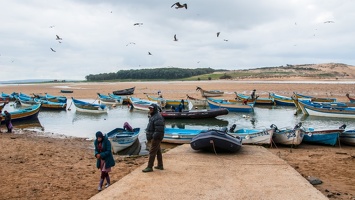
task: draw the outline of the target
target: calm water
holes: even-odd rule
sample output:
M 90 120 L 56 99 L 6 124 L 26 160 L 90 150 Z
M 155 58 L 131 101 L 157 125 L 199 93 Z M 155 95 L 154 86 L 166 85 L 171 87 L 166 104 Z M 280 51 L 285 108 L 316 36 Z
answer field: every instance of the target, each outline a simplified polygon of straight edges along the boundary
M 97 130 L 106 133 L 117 127 L 122 127 L 125 122 L 129 122 L 132 127 L 137 127 L 141 128 L 140 141 L 145 141 L 145 135 L 144 130 L 148 122 L 147 112 L 138 110 L 130 111 L 126 105 L 119 106 L 110 108 L 107 114 L 91 114 L 76 112 L 74 105 L 70 105 L 72 99 L 68 99 L 68 107 L 70 106 L 70 110 L 56 111 L 40 111 L 37 121 L 30 122 L 29 124 L 18 123 L 14 123 L 15 128 L 20 128 L 37 131 L 41 133 L 59 134 L 60 135 L 88 138 L 93 139 Z M 347 124 L 347 128 L 355 128 L 355 120 L 351 119 L 329 118 L 308 116 L 306 117 L 301 114 L 295 115 L 296 108 L 284 106 L 265 106 L 261 107 L 255 107 L 254 113 L 231 113 L 211 119 L 189 120 L 166 120 L 166 126 L 171 127 L 195 129 L 205 129 L 223 127 L 229 127 L 234 124 L 239 128 L 263 128 L 270 127 L 271 124 L 275 124 L 278 128 L 289 127 L 293 127 L 299 122 L 303 122 L 304 127 L 311 127 L 317 129 L 326 129 L 337 128 L 343 124 Z M 11 111 L 16 108 L 11 104 L 4 108 Z M 94 99 L 84 99 L 88 102 L 94 102 Z

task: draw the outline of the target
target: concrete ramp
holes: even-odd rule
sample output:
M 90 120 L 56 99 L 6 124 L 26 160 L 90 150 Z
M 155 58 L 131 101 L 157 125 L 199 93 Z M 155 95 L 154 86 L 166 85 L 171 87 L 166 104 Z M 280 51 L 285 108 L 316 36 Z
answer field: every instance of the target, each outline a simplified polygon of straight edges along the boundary
M 234 154 L 217 154 L 194 151 L 188 143 L 177 147 L 164 154 L 163 153 L 164 170 L 157 170 L 147 173 L 141 172 L 147 165 L 143 165 L 106 189 L 91 198 L 92 200 L 125 199 L 163 200 L 167 199 L 171 200 L 192 199 L 278 199 L 282 200 L 289 199 L 310 199 L 314 200 L 327 199 L 324 195 L 315 188 L 295 170 L 284 161 L 273 154 L 263 147 L 259 146 L 250 146 L 244 145 L 240 151 Z

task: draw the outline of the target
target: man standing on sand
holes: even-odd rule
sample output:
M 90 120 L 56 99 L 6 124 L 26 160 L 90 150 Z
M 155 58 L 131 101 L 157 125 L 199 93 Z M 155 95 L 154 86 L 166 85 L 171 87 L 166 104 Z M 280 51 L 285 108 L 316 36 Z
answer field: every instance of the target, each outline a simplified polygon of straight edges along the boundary
M 13 126 L 11 122 L 11 114 L 6 110 L 4 111 L 5 117 L 5 124 L 7 128 L 7 133 L 12 133 Z
M 141 171 L 146 172 L 152 172 L 154 163 L 155 157 L 157 157 L 157 164 L 158 165 L 153 168 L 163 170 L 163 166 L 162 153 L 160 145 L 162 140 L 164 136 L 165 123 L 164 119 L 159 112 L 158 106 L 155 104 L 153 104 L 149 106 L 149 115 L 150 115 L 148 124 L 146 130 L 147 137 L 148 143 L 151 139 L 151 145 L 149 151 L 149 157 L 148 166 L 143 170 Z

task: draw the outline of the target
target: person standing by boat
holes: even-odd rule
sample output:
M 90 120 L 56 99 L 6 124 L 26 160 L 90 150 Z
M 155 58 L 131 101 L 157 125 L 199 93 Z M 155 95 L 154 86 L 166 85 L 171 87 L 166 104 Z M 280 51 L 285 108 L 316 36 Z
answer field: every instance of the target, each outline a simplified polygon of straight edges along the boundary
M 5 117 L 4 121 L 7 128 L 7 133 L 12 133 L 13 126 L 11 122 L 11 114 L 6 110 L 4 111 Z
M 148 124 L 146 130 L 147 141 L 151 141 L 151 145 L 149 151 L 149 157 L 148 166 L 144 169 L 141 171 L 146 172 L 152 172 L 155 159 L 156 156 L 157 158 L 157 164 L 158 165 L 153 168 L 162 170 L 164 169 L 163 164 L 162 153 L 160 145 L 162 140 L 164 136 L 165 122 L 158 109 L 158 105 L 154 104 L 153 104 L 149 106 L 149 115 L 150 115 Z
M 257 91 L 254 89 L 251 94 L 251 99 L 255 99 L 256 95 L 255 92 Z
M 94 141 L 95 151 L 95 156 L 97 159 L 96 166 L 101 172 L 99 184 L 98 189 L 99 193 L 102 189 L 102 186 L 105 179 L 106 179 L 106 183 L 105 188 L 109 187 L 111 183 L 110 181 L 109 172 L 111 171 L 111 167 L 115 166 L 115 161 L 114 161 L 111 148 L 111 144 L 107 137 L 103 135 L 102 131 L 98 131 L 97 133 L 96 131 L 96 140 Z

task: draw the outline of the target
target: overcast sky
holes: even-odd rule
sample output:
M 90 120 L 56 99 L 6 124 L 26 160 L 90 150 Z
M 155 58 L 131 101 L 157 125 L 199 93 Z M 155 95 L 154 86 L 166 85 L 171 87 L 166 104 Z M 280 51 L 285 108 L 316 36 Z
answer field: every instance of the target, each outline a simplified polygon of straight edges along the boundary
M 355 64 L 355 25 L 355 0 L 349 0 L 228 0 L 212 1 L 200 0 L 180 1 L 187 4 L 188 9 L 171 7 L 176 1 L 158 0 L 64 0 L 56 1 L 34 0 L 0 0 L 0 81 L 27 79 L 65 79 L 84 80 L 86 75 L 93 74 L 116 72 L 123 69 L 134 69 L 167 67 L 194 68 L 210 67 L 216 69 L 243 69 L 278 66 L 289 64 L 333 63 Z M 174 41 L 175 33 L 178 41 Z M 56 34 L 62 39 L 57 40 Z

